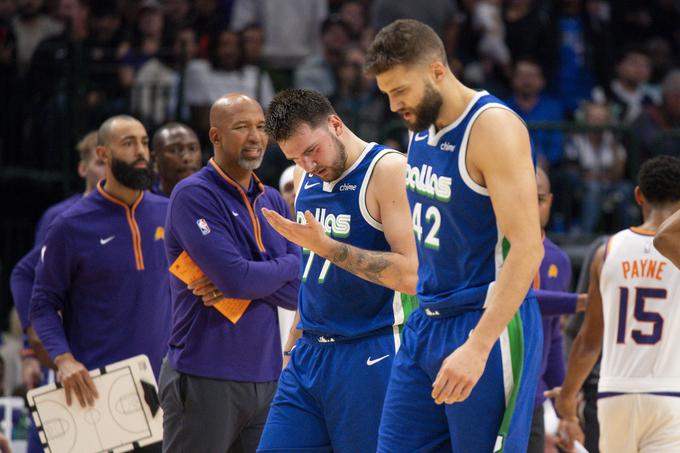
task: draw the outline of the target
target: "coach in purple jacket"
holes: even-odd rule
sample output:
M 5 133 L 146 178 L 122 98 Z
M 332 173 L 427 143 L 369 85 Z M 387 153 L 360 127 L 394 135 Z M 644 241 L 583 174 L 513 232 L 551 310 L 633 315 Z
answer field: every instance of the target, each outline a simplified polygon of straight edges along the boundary
M 278 330 L 277 306 L 291 309 L 296 307 L 299 282 L 300 250 L 273 230 L 262 216 L 261 208 L 273 209 L 288 218 L 289 210 L 282 196 L 273 188 L 264 186 L 253 172 L 261 163 L 267 142 L 262 107 L 251 98 L 237 94 L 229 94 L 217 100 L 210 110 L 210 137 L 215 155 L 202 170 L 180 182 L 173 190 L 166 222 L 166 249 L 169 262 L 173 262 L 185 250 L 207 276 L 214 290 L 207 294 L 201 290 L 193 291 L 175 277 L 171 277 L 173 316 L 168 358 L 163 364 L 160 387 L 161 403 L 164 410 L 164 451 L 221 452 L 235 451 L 255 452 L 281 369 L 281 348 Z M 224 297 L 252 300 L 236 325 L 208 304 Z
M 166 350 L 170 319 L 170 300 L 167 265 L 163 242 L 163 227 L 168 204 L 166 199 L 147 192 L 153 180 L 149 159 L 148 136 L 142 124 L 131 116 L 121 115 L 105 120 L 98 132 L 97 156 L 105 163 L 105 179 L 99 182 L 94 191 L 57 216 L 49 228 L 36 271 L 36 279 L 30 304 L 30 321 L 58 369 L 58 376 L 66 391 L 66 399 L 69 404 L 74 392 L 81 405 L 93 404 L 97 391 L 87 371 L 139 354 L 147 354 L 157 377 Z

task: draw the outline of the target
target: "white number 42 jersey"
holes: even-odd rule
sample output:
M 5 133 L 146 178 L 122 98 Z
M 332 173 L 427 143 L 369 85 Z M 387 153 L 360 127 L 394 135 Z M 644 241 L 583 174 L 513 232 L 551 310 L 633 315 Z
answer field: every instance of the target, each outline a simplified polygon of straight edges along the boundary
M 612 236 L 606 246 L 605 258 L 600 279 L 604 320 L 603 350 L 599 393 L 610 392 L 635 393 L 644 392 L 677 393 L 680 397 L 680 271 L 653 247 L 654 233 L 631 227 Z

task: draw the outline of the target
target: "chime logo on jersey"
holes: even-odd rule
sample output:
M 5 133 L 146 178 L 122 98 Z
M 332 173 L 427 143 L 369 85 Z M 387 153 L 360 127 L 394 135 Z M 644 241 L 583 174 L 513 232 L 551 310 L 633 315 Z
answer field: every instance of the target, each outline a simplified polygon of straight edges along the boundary
M 322 224 L 325 230 L 326 234 L 339 238 L 344 238 L 349 237 L 351 220 L 351 215 L 347 214 L 331 214 L 326 212 L 326 208 L 316 208 L 314 216 L 317 221 Z M 298 223 L 306 223 L 303 212 L 298 211 L 296 214 L 296 219 Z
M 415 191 L 419 194 L 444 202 L 448 202 L 451 197 L 451 187 L 452 181 L 451 177 L 439 176 L 435 173 L 430 165 L 424 164 L 420 167 L 407 166 L 406 186 L 408 190 Z

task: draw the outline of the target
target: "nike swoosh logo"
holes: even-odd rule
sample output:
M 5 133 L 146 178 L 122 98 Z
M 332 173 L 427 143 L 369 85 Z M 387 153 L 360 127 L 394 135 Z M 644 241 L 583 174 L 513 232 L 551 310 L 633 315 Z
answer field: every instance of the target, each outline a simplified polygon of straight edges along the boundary
M 318 182 L 310 184 L 309 183 L 305 183 L 305 184 L 304 188 L 307 189 L 315 186 L 321 184 Z
M 231 211 L 234 216 L 238 216 L 240 215 L 236 212 L 232 210 L 233 211 Z
M 115 238 L 115 235 L 112 235 L 112 236 L 105 238 L 100 238 L 99 242 L 100 242 L 101 245 L 105 245 Z
M 366 362 L 367 366 L 371 366 L 389 357 L 389 354 L 386 355 L 381 357 L 373 360 L 369 357 Z
M 415 142 L 416 141 L 420 141 L 425 140 L 428 136 L 427 132 L 425 135 L 421 136 L 420 133 L 416 133 L 414 137 Z

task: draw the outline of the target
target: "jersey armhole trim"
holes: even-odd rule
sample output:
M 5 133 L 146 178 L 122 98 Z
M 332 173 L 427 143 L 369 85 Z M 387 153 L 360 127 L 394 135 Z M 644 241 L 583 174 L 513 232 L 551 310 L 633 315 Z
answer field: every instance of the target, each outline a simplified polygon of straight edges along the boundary
M 485 111 L 492 108 L 500 108 L 517 115 L 513 110 L 499 103 L 492 102 L 484 105 L 475 112 L 467 124 L 461 143 L 458 158 L 458 164 L 459 172 L 463 181 L 468 188 L 479 195 L 489 196 L 488 189 L 473 180 L 468 171 L 466 162 L 467 148 L 471 131 L 474 124 L 478 117 Z
M 395 150 L 386 148 L 379 151 L 377 155 L 374 157 L 365 173 L 361 186 L 359 197 L 359 205 L 360 211 L 365 222 L 380 232 L 384 231 L 382 223 L 372 217 L 368 209 L 366 202 L 367 189 L 369 184 L 375 167 L 380 160 L 386 155 L 391 153 L 402 154 Z

